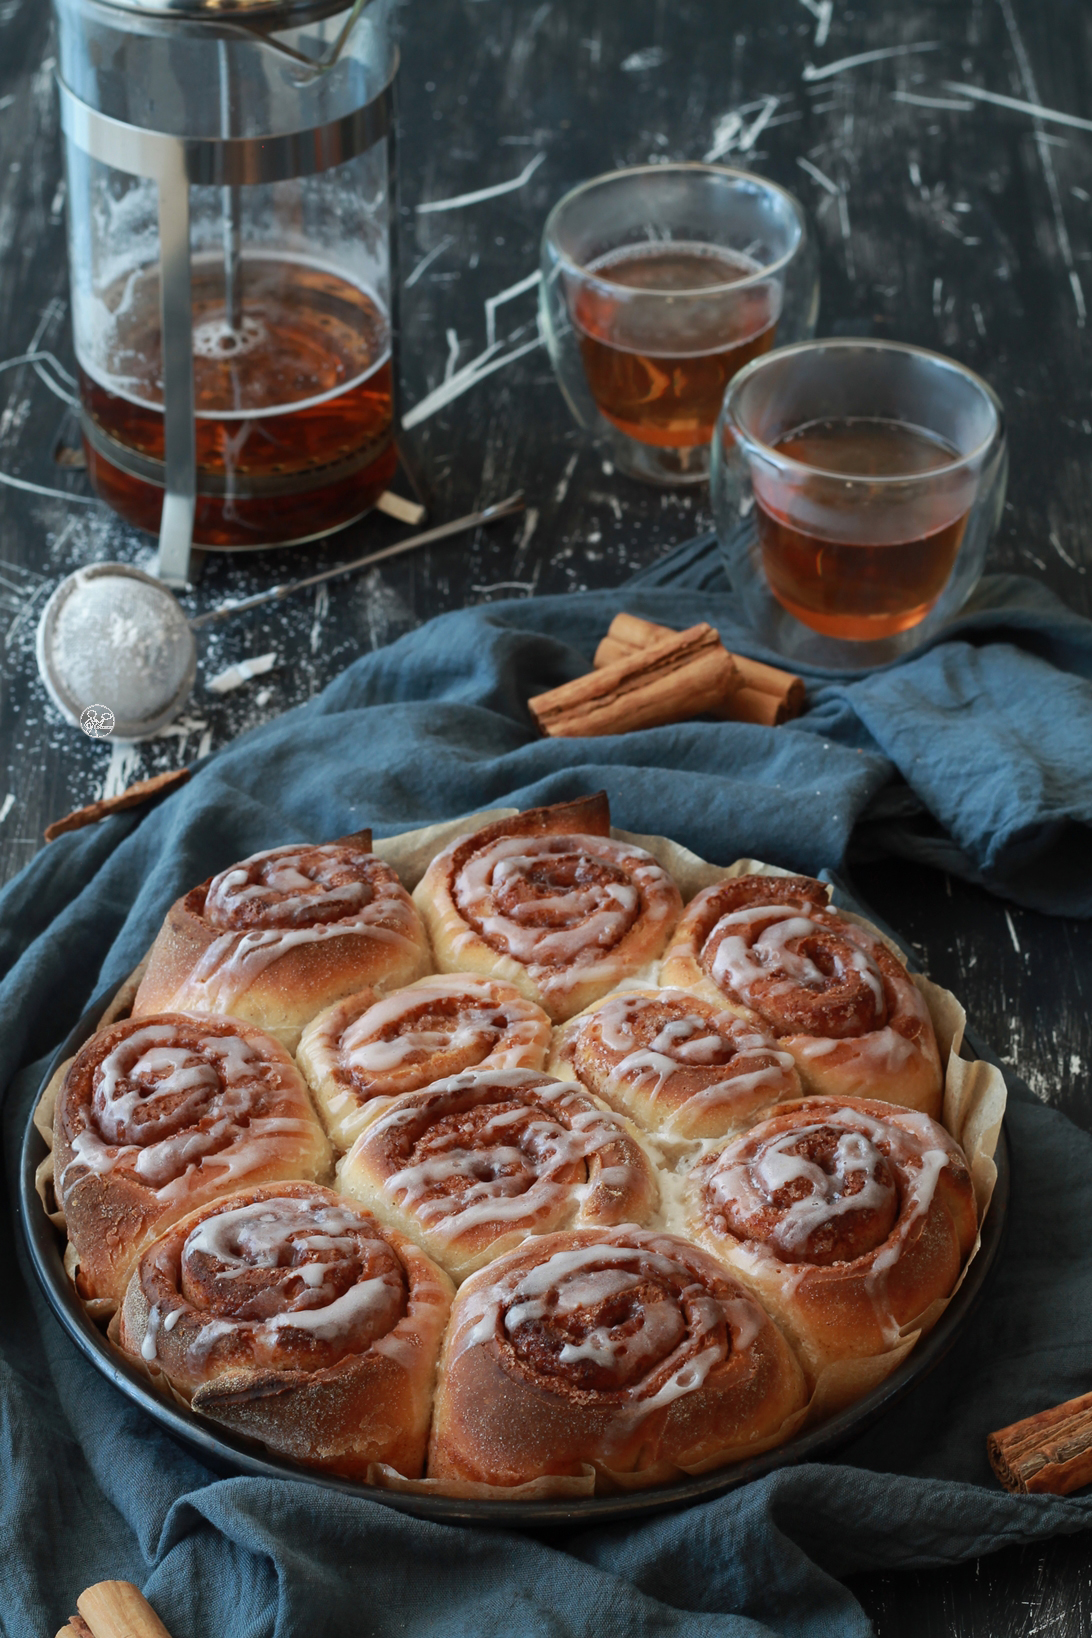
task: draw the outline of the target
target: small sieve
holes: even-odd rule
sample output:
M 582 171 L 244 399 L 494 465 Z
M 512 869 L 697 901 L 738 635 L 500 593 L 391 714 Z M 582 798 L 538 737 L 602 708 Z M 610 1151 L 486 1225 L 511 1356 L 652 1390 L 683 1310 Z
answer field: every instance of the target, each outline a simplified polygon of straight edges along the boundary
M 37 663 L 50 697 L 68 722 L 79 727 L 86 711 L 99 708 L 93 737 L 133 741 L 153 736 L 172 721 L 187 700 L 196 677 L 195 629 L 253 608 L 280 600 L 296 592 L 509 515 L 523 508 L 522 491 L 500 502 L 334 568 L 214 608 L 190 619 L 165 582 L 124 563 L 108 562 L 81 567 L 59 583 L 45 606 L 37 630 Z M 115 719 L 109 732 L 103 732 L 102 708 Z

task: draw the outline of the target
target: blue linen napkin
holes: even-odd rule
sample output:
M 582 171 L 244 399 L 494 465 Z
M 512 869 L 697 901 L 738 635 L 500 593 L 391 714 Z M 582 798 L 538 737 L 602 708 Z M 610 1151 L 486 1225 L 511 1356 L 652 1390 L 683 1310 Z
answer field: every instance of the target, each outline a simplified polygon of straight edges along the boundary
M 802 668 L 809 682 L 809 713 L 792 727 L 887 757 L 896 776 L 859 816 L 856 848 L 889 852 L 950 871 L 1027 907 L 1058 914 L 1092 916 L 1092 623 L 1068 610 L 1046 587 L 1022 575 L 986 576 L 960 614 L 919 652 L 857 681 L 815 668 Z M 686 543 L 631 579 L 625 590 L 684 585 L 711 595 L 709 616 L 728 646 L 777 664 L 733 618 L 728 582 L 714 534 Z
M 1092 1499 L 1014 1498 L 1002 1494 L 989 1476 L 983 1442 L 988 1431 L 1085 1389 L 1092 1340 L 1092 1141 L 1015 1084 L 1008 1126 L 1013 1150 L 1013 1205 L 1008 1247 L 980 1307 L 948 1361 L 839 1461 L 782 1471 L 705 1506 L 637 1523 L 574 1532 L 563 1540 L 435 1525 L 296 1483 L 217 1477 L 116 1393 L 73 1348 L 48 1312 L 28 1273 L 10 1212 L 0 1226 L 0 1618 L 6 1630 L 28 1635 L 55 1630 L 90 1581 L 116 1576 L 143 1584 L 177 1638 L 303 1638 L 313 1632 L 508 1637 L 617 1631 L 639 1638 L 864 1637 L 865 1615 L 836 1578 L 866 1568 L 955 1562 L 1012 1543 L 1092 1527 Z M 667 831 L 708 858 L 725 861 L 744 852 L 814 871 L 840 862 L 861 814 L 876 813 L 896 767 L 939 805 L 950 784 L 933 770 L 916 771 L 909 681 L 924 714 L 949 710 L 928 667 L 949 663 L 939 648 L 889 674 L 856 682 L 816 678 L 814 719 L 778 732 L 742 724 L 700 723 L 592 742 L 542 742 L 532 734 L 527 697 L 585 669 L 591 651 L 619 606 L 680 627 L 706 617 L 718 625 L 730 646 L 747 647 L 728 596 L 699 586 L 636 585 L 615 592 L 505 604 L 448 614 L 388 649 L 363 657 L 322 695 L 208 759 L 190 783 L 151 811 L 115 815 L 92 829 L 60 837 L 0 895 L 0 1086 L 7 1086 L 2 1123 L 9 1195 L 26 1114 L 47 1052 L 77 1018 L 92 991 L 122 979 L 146 949 L 168 904 L 193 882 L 252 850 L 296 839 L 329 837 L 372 824 L 382 834 L 503 801 L 517 806 L 608 788 L 616 824 L 638 831 Z M 1018 658 L 1049 656 L 1086 679 L 1092 655 L 1087 626 L 1018 580 L 988 584 L 962 621 L 954 665 L 974 682 L 969 656 L 989 660 L 988 635 L 1004 635 Z M 1003 872 L 1007 890 L 1028 860 L 1043 862 L 1000 800 L 976 830 L 961 806 L 948 819 L 974 870 Z M 1055 775 L 1020 787 L 1043 823 L 1089 824 L 1080 767 L 1058 792 Z M 963 683 L 977 737 L 998 717 L 994 672 L 978 673 L 978 683 Z M 1026 732 L 1012 749 L 1034 760 L 1043 745 Z M 1052 770 L 1066 767 L 1064 744 L 1050 739 Z M 1002 834 L 1003 844 L 978 858 L 970 850 Z

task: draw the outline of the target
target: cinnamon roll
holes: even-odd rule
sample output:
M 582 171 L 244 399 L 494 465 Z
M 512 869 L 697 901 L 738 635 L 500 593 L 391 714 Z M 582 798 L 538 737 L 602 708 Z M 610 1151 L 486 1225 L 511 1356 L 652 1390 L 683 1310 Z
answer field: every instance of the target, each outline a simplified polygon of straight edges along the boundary
M 668 873 L 641 847 L 611 839 L 608 799 L 602 794 L 575 802 L 530 810 L 455 840 L 432 861 L 413 896 L 428 926 L 438 967 L 443 971 L 467 970 L 509 981 L 557 1021 L 568 1019 L 661 955 L 682 908 L 680 892 Z
M 429 1449 L 428 1475 L 513 1486 L 545 1474 L 579 1474 L 589 1462 L 601 1473 L 639 1475 L 651 1482 L 677 1472 L 715 1466 L 768 1448 L 787 1434 L 786 1423 L 806 1402 L 801 1368 L 778 1330 L 756 1301 L 717 1260 L 679 1237 L 626 1228 L 560 1233 L 532 1240 L 471 1276 L 456 1297 L 444 1346 Z
M 630 1115 L 645 1129 L 686 1140 L 727 1136 L 751 1123 L 775 1104 L 801 1095 L 802 1088 L 791 1056 L 755 1024 L 711 1002 L 679 990 L 636 990 L 623 991 L 598 1003 L 557 1031 L 548 1072 L 575 1078 L 614 1107 Z
M 324 1011 L 303 1031 L 296 1060 L 310 1087 L 334 1144 L 348 1150 L 370 1117 L 376 1099 L 388 1099 L 471 1069 L 542 1069 L 550 1041 L 550 1022 L 540 1008 L 507 983 L 468 975 L 434 975 L 380 999 L 373 990 L 364 990 Z
M 384 991 L 413 981 L 431 968 L 425 930 L 394 870 L 372 854 L 369 831 L 321 845 L 295 844 L 257 853 L 195 887 L 171 907 L 154 945 L 134 1003 L 134 1017 L 169 1010 L 232 1014 L 269 1030 L 293 1051 L 304 1025 L 331 1003 L 368 985 Z
M 975 1198 L 965 1156 L 943 1127 L 920 1112 L 869 1100 L 807 1099 L 776 1109 L 771 1118 L 692 1167 L 685 1188 L 686 1229 L 746 1282 L 794 1343 L 812 1381 L 832 1361 L 876 1355 L 892 1348 L 935 1302 L 950 1295 L 978 1234 Z
M 664 984 L 690 988 L 726 1004 L 775 1036 L 779 1047 L 793 1056 L 806 1093 L 843 1097 L 875 1097 L 940 1116 L 942 1073 L 935 1035 L 926 1004 L 903 965 L 879 937 L 828 909 L 826 887 L 810 878 L 748 875 L 718 883 L 698 895 L 686 910 L 664 962 L 660 979 Z
M 68 1066 L 55 1103 L 53 1155 L 55 1191 L 79 1268 L 74 1281 L 82 1298 L 120 1300 L 131 1265 L 157 1233 L 196 1207 L 244 1185 L 286 1178 L 320 1178 L 330 1169 L 330 1150 L 303 1083 L 286 1050 L 263 1031 L 234 1019 L 168 1014 L 119 1022 L 93 1035 Z
M 372 1462 L 386 1462 L 407 1477 L 418 1477 L 423 1469 L 437 1357 L 453 1293 L 448 1279 L 415 1244 L 381 1225 L 365 1210 L 327 1189 L 299 1181 L 242 1190 L 183 1218 L 144 1253 L 129 1283 L 116 1329 L 119 1346 L 154 1378 L 161 1378 L 198 1413 L 297 1462 L 362 1480 Z
M 339 1170 L 338 1189 L 363 1202 L 382 1221 L 415 1238 L 456 1281 L 529 1236 L 571 1227 L 604 1226 L 645 1221 L 659 1202 L 653 1163 L 628 1123 L 577 1087 L 530 1070 L 465 1073 L 393 1101 L 365 1128 Z

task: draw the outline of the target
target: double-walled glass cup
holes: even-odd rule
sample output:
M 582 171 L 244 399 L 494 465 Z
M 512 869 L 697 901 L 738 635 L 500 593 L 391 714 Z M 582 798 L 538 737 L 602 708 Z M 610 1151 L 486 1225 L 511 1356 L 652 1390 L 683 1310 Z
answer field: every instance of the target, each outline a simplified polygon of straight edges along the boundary
M 962 606 L 977 582 L 1003 507 L 1007 468 L 1003 411 L 990 386 L 957 362 L 913 346 L 869 340 L 838 339 L 809 342 L 759 358 L 735 377 L 726 395 L 713 444 L 712 495 L 718 535 L 731 581 L 758 636 L 789 659 L 844 669 L 863 669 L 883 664 L 921 645 Z
M 791 194 L 759 177 L 713 164 L 672 164 L 641 167 L 600 176 L 572 190 L 552 209 L 543 234 L 540 307 L 543 330 L 560 385 L 578 423 L 607 439 L 619 468 L 638 478 L 665 484 L 700 482 L 708 477 L 710 440 L 727 384 L 741 367 L 771 349 L 813 334 L 818 304 L 817 262 L 802 208 Z

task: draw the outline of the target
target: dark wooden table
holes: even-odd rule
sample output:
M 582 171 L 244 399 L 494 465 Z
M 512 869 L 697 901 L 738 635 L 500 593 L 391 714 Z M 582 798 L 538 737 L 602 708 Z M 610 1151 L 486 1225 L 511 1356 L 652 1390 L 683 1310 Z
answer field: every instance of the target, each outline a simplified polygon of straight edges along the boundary
M 27 366 L 0 376 L 0 473 L 54 494 L 0 485 L 0 873 L 5 880 L 34 856 L 46 821 L 140 776 L 182 764 L 316 692 L 349 661 L 441 611 L 473 601 L 611 585 L 710 523 L 705 493 L 651 491 L 621 478 L 569 419 L 537 337 L 533 289 L 540 229 L 549 206 L 575 180 L 618 165 L 711 155 L 758 170 L 795 190 L 812 214 L 822 251 L 821 332 L 894 336 L 954 354 L 991 380 L 1008 409 L 1013 467 L 1009 501 L 990 565 L 1040 577 L 1077 611 L 1092 615 L 1092 403 L 1088 393 L 1092 294 L 1092 37 L 1086 7 L 1060 0 L 951 0 L 902 6 L 823 0 L 626 0 L 421 0 L 402 11 L 400 255 L 404 282 L 402 384 L 406 450 L 440 519 L 524 486 L 530 506 L 524 517 L 222 627 L 203 639 L 198 687 L 182 719 L 155 742 L 137 747 L 98 745 L 60 723 L 37 678 L 32 648 L 37 609 L 56 578 L 84 561 L 113 558 L 147 564 L 152 544 L 91 503 L 83 475 L 53 461 L 57 440 L 72 442 L 72 420 Z M 860 890 L 914 944 L 931 975 L 964 998 L 974 1026 L 1043 1098 L 1092 1130 L 1092 927 L 1022 911 L 927 870 L 883 862 L 859 869 Z M 36 341 L 70 361 L 60 155 L 48 17 L 40 0 L 1 0 L 0 18 L 0 351 L 11 358 Z M 858 1577 L 854 1586 L 882 1634 L 1079 1635 L 1092 1629 L 1087 1538 L 1076 1538 L 950 1570 Z M 402 532 L 374 517 L 319 549 L 208 561 L 193 608 L 360 554 Z M 217 699 L 201 683 L 232 662 L 272 650 L 278 668 L 241 691 Z M 476 204 L 421 213 L 417 207 L 516 179 L 537 160 L 523 185 Z M 460 370 L 467 389 L 437 409 L 436 390 Z

